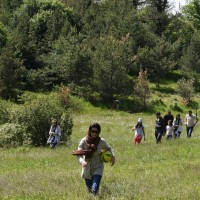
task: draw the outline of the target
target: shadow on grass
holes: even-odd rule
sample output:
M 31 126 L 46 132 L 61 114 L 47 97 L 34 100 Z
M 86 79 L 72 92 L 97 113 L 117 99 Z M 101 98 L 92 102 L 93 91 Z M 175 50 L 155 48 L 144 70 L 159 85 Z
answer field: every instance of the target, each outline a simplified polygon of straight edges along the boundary
M 181 73 L 177 71 L 172 71 L 174 72 L 169 72 L 166 74 L 165 75 L 160 81 L 160 84 L 166 84 L 173 83 L 177 83 L 179 79 L 180 80 L 183 76 L 183 74 L 181 74 Z M 151 77 L 151 82 L 156 83 L 157 83 L 157 79 L 154 75 L 154 77 Z
M 153 100 L 147 103 L 146 107 L 142 104 L 141 100 L 140 100 L 136 98 L 126 98 L 124 96 L 122 100 L 122 98 L 118 98 L 119 101 L 121 102 L 118 109 L 114 108 L 112 102 L 104 102 L 92 103 L 93 106 L 98 107 L 102 109 L 108 109 L 112 110 L 121 111 L 127 112 L 131 114 L 136 113 L 144 112 L 148 114 L 152 114 L 159 111 L 165 111 L 166 107 L 165 103 L 162 100 L 162 99 Z
M 164 86 L 158 88 L 154 88 L 151 90 L 156 91 L 162 93 L 168 94 L 171 93 L 175 93 L 175 90 L 173 88 L 169 87 L 162 87 Z
M 124 100 L 123 100 L 121 105 L 120 110 L 130 113 L 130 114 L 144 112 L 148 114 L 152 114 L 156 112 L 158 110 L 160 111 L 165 110 L 166 106 L 162 99 L 154 100 L 150 102 L 147 102 L 146 108 L 139 99 L 126 99 Z

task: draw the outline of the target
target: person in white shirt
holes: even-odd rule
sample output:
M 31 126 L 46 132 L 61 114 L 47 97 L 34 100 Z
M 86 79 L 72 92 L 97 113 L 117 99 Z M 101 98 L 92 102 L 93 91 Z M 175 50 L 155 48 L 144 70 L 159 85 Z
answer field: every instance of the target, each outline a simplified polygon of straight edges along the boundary
M 168 125 L 166 127 L 166 139 L 168 140 L 172 139 L 174 128 L 173 123 L 172 125 L 172 120 L 168 120 Z
M 192 114 L 192 111 L 188 111 L 188 113 L 185 118 L 185 122 L 187 134 L 188 139 L 189 138 L 191 138 L 194 126 L 195 126 L 198 121 L 198 118 Z
M 138 123 L 134 126 L 132 130 L 136 131 L 135 132 L 134 143 L 136 144 L 140 144 L 141 141 L 144 136 L 144 142 L 145 140 L 145 132 L 144 127 L 142 123 L 142 118 L 139 118 L 138 121 Z
M 100 184 L 104 169 L 104 164 L 100 157 L 102 150 L 107 150 L 111 152 L 112 158 L 111 163 L 110 161 L 111 166 L 113 166 L 115 162 L 115 158 L 113 150 L 109 144 L 104 139 L 99 136 L 101 131 L 101 127 L 99 123 L 94 123 L 89 126 L 88 132 L 86 137 L 82 138 L 79 144 L 78 149 L 78 150 L 73 151 L 73 155 L 76 155 L 82 167 L 82 170 L 81 177 L 85 179 L 85 183 L 88 190 L 91 193 L 95 196 L 98 196 L 98 192 L 99 190 Z
M 180 136 L 181 135 L 183 122 L 180 116 L 180 114 L 177 114 L 175 119 L 173 120 L 174 132 L 174 136 L 175 138 L 179 138 Z
M 60 142 L 61 130 L 60 125 L 59 127 L 58 123 L 56 119 L 53 119 L 52 122 L 52 124 L 49 131 L 49 137 L 47 141 L 47 144 L 50 144 L 50 147 L 53 148 L 57 147 L 57 146 L 59 143 Z

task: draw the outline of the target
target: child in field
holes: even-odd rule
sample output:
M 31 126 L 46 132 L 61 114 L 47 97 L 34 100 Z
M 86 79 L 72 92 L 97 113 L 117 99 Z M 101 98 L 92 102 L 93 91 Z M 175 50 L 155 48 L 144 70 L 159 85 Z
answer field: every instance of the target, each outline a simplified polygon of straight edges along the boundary
M 172 123 L 172 120 L 168 120 L 168 125 L 166 127 L 166 139 L 169 140 L 171 139 L 173 135 L 174 127 Z
M 140 144 L 143 137 L 144 137 L 144 142 L 145 140 L 145 132 L 144 127 L 142 123 L 142 118 L 139 118 L 138 121 L 138 123 L 134 126 L 132 130 L 135 130 L 134 143 L 136 144 Z

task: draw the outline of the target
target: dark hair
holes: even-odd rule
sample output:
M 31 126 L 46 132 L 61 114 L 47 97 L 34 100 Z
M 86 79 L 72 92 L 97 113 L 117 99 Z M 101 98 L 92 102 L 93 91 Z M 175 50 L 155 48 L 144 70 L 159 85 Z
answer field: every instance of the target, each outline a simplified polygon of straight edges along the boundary
M 157 111 L 156 115 L 160 115 L 162 113 L 158 112 Z
M 169 125 L 172 126 L 172 120 L 168 120 Z
M 137 123 L 135 127 L 136 128 L 138 128 L 143 127 L 142 122 L 141 123 Z
M 91 132 L 92 128 L 97 128 L 100 134 L 101 130 L 101 128 L 100 124 L 96 123 L 94 123 L 90 125 L 89 128 L 89 132 Z

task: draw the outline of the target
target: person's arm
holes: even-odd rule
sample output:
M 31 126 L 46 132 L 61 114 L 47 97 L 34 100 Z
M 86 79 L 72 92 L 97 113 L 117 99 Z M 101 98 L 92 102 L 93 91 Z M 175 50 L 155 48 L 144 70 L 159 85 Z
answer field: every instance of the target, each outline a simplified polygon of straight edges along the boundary
M 186 114 L 185 121 L 185 125 L 187 125 L 187 116 Z
M 110 145 L 103 139 L 100 140 L 104 143 L 103 144 L 102 146 L 103 150 L 107 150 L 111 152 L 112 156 L 111 165 L 112 167 L 115 163 L 115 157 L 114 152 Z
M 139 124 L 133 125 L 135 126 L 131 129 L 133 130 L 136 130 L 137 129 L 137 125 Z
M 53 133 L 52 128 L 52 126 L 51 126 L 49 131 L 49 135 L 52 136 L 53 136 L 54 131 Z
M 143 130 L 144 142 L 146 138 L 145 135 L 145 130 L 143 125 L 142 130 Z
M 51 131 L 50 132 L 51 135 L 54 136 L 61 136 L 61 129 L 59 125 L 58 124 L 55 130 L 55 132 Z M 52 131 L 52 128 L 51 129 Z
M 82 166 L 82 167 L 86 167 L 87 166 L 87 162 L 85 161 L 84 156 L 79 155 L 78 157 L 77 155 L 77 158 L 79 162 Z M 81 140 L 78 146 L 78 150 L 84 150 L 84 138 L 82 139 Z
M 166 131 L 166 126 L 165 121 L 162 117 L 160 120 L 161 120 L 161 124 L 163 132 L 165 133 Z

